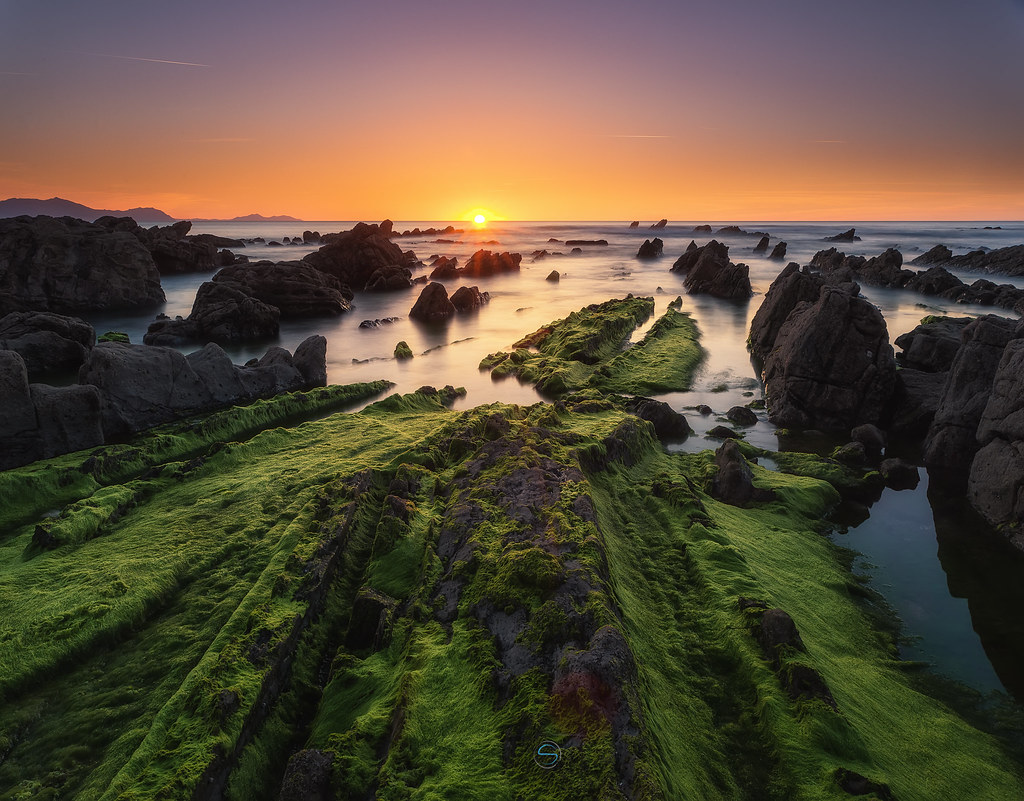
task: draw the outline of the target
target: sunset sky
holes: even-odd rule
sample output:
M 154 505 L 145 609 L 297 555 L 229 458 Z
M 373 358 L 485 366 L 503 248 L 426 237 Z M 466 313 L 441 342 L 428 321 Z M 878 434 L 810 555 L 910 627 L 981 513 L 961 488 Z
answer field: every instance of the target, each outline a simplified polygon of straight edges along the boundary
M 481 208 L 506 219 L 615 220 L 958 219 L 1003 220 L 1024 218 L 1024 0 L 867 0 L 843 4 L 819 0 L 634 1 L 398 2 L 191 2 L 0 0 L 0 197 L 63 197 L 98 208 L 154 205 L 177 217 L 229 217 L 253 212 L 290 215 L 309 220 L 458 220 Z

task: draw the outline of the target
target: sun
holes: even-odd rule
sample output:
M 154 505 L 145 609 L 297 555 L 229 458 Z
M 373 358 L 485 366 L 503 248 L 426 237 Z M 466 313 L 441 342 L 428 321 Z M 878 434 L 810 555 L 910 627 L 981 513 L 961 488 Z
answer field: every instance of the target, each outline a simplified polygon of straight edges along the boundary
M 477 213 L 473 219 L 474 223 L 478 225 L 483 225 L 486 221 L 486 217 L 482 214 Z

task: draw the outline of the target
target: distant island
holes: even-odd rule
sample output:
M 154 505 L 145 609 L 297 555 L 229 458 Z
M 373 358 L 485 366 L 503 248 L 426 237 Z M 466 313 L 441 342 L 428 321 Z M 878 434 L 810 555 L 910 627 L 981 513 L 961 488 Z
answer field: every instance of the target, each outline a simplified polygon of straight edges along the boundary
M 46 215 L 55 217 L 70 216 L 92 222 L 103 216 L 132 217 L 138 221 L 151 222 L 172 222 L 182 218 L 175 217 L 153 207 L 139 207 L 123 210 L 97 209 L 62 198 L 54 197 L 49 199 L 15 198 L 0 200 L 0 218 L 13 217 L 25 215 L 31 216 Z M 260 214 L 252 213 L 227 220 L 188 218 L 200 222 L 301 222 L 298 218 L 286 215 L 265 216 Z

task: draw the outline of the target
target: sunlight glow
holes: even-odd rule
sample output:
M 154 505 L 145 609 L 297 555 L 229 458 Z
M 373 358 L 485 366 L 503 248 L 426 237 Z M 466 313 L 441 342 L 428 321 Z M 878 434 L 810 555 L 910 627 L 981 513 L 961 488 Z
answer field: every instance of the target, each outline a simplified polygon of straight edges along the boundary
M 477 213 L 474 218 L 474 223 L 478 225 L 483 225 L 486 221 L 485 215 Z

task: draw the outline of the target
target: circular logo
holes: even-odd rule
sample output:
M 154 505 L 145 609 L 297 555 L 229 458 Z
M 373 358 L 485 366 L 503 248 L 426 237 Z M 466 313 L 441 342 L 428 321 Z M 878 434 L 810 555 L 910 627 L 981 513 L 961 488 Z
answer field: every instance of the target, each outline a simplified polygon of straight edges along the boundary
M 552 769 L 557 766 L 561 758 L 561 749 L 557 744 L 551 741 L 543 741 L 536 750 L 534 755 L 534 759 L 537 765 L 544 769 Z

